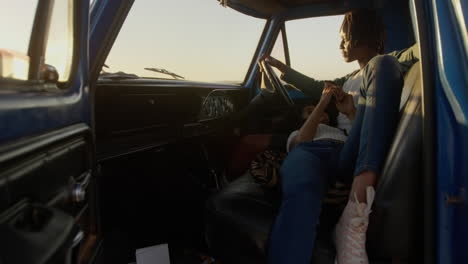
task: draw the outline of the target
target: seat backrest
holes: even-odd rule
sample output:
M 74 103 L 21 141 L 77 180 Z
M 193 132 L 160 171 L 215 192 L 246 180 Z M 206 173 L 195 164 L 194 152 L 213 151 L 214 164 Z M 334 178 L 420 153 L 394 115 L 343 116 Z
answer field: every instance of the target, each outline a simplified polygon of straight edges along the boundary
M 376 189 L 376 194 L 367 235 L 367 249 L 371 259 L 404 260 L 409 260 L 417 250 L 418 226 L 421 226 L 420 222 L 421 193 L 420 183 L 422 168 L 421 160 L 422 134 L 422 114 L 420 66 L 419 62 L 414 64 L 406 75 L 401 102 L 401 118 Z

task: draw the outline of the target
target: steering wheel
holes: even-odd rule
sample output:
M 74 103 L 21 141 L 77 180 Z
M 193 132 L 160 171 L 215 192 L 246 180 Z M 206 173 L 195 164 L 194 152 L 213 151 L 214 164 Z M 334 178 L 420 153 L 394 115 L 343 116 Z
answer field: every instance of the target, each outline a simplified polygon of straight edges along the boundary
M 294 106 L 294 102 L 289 95 L 289 94 L 286 88 L 282 83 L 279 78 L 273 70 L 273 68 L 267 63 L 264 60 L 260 62 L 260 65 L 263 69 L 263 71 L 268 80 L 274 88 L 276 93 L 280 94 L 282 98 L 286 103 L 286 104 L 290 106 Z

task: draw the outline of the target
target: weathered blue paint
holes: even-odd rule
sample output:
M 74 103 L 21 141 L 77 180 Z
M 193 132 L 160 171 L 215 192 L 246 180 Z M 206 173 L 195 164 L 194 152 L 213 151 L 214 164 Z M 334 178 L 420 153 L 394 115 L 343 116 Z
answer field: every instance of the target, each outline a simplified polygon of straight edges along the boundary
M 468 67 L 467 54 L 463 43 L 462 34 L 466 34 L 466 25 L 460 25 L 456 18 L 451 1 L 439 0 L 431 0 L 432 18 L 434 22 L 434 41 L 435 45 L 434 56 L 436 63 L 436 97 L 437 129 L 437 205 L 438 263 L 468 263 L 468 252 L 465 247 L 468 242 L 468 206 L 463 206 L 445 203 L 447 195 L 455 196 L 462 195 L 468 186 L 468 88 Z M 464 13 L 465 18 L 468 13 Z
M 88 19 L 82 19 L 79 41 L 79 60 L 76 74 L 69 88 L 62 91 L 47 92 L 43 91 L 31 92 L 19 92 L 7 86 L 0 87 L 1 94 L 0 95 L 0 144 L 13 140 L 21 138 L 40 134 L 74 124 L 83 123 L 90 125 L 91 115 L 90 108 L 88 78 Z M 84 14 L 88 13 L 89 1 L 82 1 L 82 10 Z

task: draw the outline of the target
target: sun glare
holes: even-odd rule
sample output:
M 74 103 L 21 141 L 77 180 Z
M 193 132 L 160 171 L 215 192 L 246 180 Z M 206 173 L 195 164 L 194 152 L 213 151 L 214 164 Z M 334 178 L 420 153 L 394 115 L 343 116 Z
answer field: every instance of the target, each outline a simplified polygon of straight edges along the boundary
M 29 57 L 21 53 L 15 51 L 4 49 L 0 49 L 0 77 L 3 78 L 23 80 L 28 80 L 29 62 Z

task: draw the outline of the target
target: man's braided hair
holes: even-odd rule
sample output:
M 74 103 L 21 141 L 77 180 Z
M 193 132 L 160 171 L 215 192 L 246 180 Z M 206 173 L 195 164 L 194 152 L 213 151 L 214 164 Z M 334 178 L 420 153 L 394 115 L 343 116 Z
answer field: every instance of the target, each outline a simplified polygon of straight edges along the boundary
M 360 9 L 345 13 L 345 17 L 341 26 L 341 30 L 345 33 L 347 40 L 349 40 L 353 48 L 359 45 L 368 45 L 369 48 L 374 48 L 380 54 L 384 54 L 385 28 L 382 19 L 374 10 L 370 9 Z

